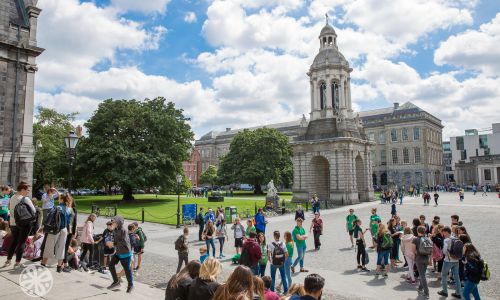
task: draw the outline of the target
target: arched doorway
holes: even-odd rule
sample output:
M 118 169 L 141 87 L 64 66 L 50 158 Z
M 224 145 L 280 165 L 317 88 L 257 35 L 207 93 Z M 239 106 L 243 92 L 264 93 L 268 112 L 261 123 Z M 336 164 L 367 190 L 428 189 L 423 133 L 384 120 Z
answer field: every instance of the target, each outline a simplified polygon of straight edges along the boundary
M 387 173 L 385 172 L 381 174 L 381 185 L 383 186 L 387 186 Z
M 311 193 L 316 193 L 321 201 L 324 200 L 328 200 L 330 197 L 330 168 L 329 161 L 325 157 L 321 156 L 316 156 L 312 158 L 310 165 L 312 174 L 312 180 L 313 180 L 311 185 L 312 189 Z
M 378 184 L 377 181 L 377 176 L 374 172 L 372 175 L 372 185 L 376 185 L 375 186 Z
M 358 155 L 355 160 L 356 174 L 356 182 L 358 193 L 358 200 L 362 201 L 362 197 L 364 191 L 365 193 L 367 186 L 367 181 L 365 177 L 365 171 L 364 164 L 363 160 L 360 155 Z

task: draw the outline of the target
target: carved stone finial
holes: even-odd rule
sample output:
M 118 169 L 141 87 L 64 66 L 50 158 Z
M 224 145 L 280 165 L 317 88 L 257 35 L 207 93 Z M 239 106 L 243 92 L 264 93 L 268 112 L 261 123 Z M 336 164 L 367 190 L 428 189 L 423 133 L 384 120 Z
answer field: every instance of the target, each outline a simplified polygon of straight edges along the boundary
M 325 13 L 326 23 L 327 26 L 329 23 L 329 18 L 328 13 Z

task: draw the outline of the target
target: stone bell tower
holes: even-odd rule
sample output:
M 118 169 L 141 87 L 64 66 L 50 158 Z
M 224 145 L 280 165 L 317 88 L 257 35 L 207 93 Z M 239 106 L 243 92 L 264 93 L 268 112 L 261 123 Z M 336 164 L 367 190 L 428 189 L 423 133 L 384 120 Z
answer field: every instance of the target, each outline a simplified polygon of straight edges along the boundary
M 336 32 L 328 21 L 319 34 L 320 48 L 308 72 L 310 87 L 310 101 L 311 109 L 309 122 L 302 122 L 298 136 L 293 143 L 294 185 L 293 189 L 294 201 L 304 201 L 309 199 L 313 194 L 317 194 L 322 204 L 326 202 L 332 205 L 344 205 L 373 200 L 373 193 L 370 150 L 372 143 L 367 139 L 358 116 L 353 117 L 350 83 L 350 74 L 352 70 L 348 62 L 338 49 Z

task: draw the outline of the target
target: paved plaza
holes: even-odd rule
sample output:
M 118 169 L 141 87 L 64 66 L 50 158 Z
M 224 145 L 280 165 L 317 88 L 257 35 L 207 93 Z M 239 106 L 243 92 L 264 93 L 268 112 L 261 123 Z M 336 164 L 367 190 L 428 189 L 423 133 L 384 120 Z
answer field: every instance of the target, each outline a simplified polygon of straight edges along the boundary
M 370 261 L 369 268 L 372 272 L 366 273 L 356 271 L 355 251 L 351 247 L 345 229 L 345 218 L 348 208 L 353 207 L 357 216 L 363 220 L 363 227 L 367 226 L 371 208 L 376 206 L 385 223 L 390 216 L 390 205 L 384 205 L 380 201 L 322 211 L 325 226 L 321 251 L 313 251 L 312 238 L 308 240 L 308 250 L 305 259 L 306 269 L 320 274 L 326 278 L 325 299 L 418 299 L 415 286 L 405 283 L 402 277 L 404 271 L 400 269 L 396 272 L 391 272 L 388 279 L 376 278 L 373 271 L 376 260 L 376 252 L 369 250 Z M 497 286 L 500 261 L 497 251 L 499 245 L 497 229 L 500 225 L 497 215 L 500 211 L 500 201 L 495 194 L 490 194 L 486 197 L 466 193 L 464 202 L 460 204 L 456 193 L 441 193 L 439 207 L 429 206 L 424 207 L 421 198 L 406 198 L 402 206 L 398 205 L 397 209 L 403 220 L 411 221 L 416 216 L 424 213 L 429 221 L 436 215 L 441 216 L 442 223 L 449 225 L 451 214 L 458 214 L 469 232 L 474 243 L 490 266 L 492 277 L 488 282 L 481 282 L 480 291 L 483 299 L 500 299 L 500 287 Z M 142 225 L 149 238 L 140 272 L 136 279 L 138 284 L 134 293 L 134 300 L 147 295 L 151 298 L 162 298 L 167 281 L 175 271 L 177 264 L 177 256 L 173 243 L 181 231 L 170 226 L 148 223 Z M 103 288 L 110 283 L 109 275 L 74 272 L 70 274 L 56 274 L 54 268 L 55 285 L 49 296 L 58 290 L 66 291 L 80 299 L 93 295 L 107 299 L 113 299 L 125 296 L 124 292 L 109 292 Z M 1 289 L 0 299 L 13 299 L 22 293 L 16 290 L 16 278 L 15 273 L 0 270 L 0 279 L 2 284 L 7 283 L 13 289 Z M 294 225 L 292 214 L 269 219 L 267 238 L 273 230 L 292 230 Z M 431 272 L 430 279 L 431 299 L 440 299 L 436 294 L 440 286 Z M 190 259 L 198 258 L 198 248 L 204 244 L 194 240 L 190 246 Z M 220 281 L 223 281 L 234 268 L 229 259 L 225 259 L 223 271 Z M 234 254 L 233 241 L 232 237 L 227 244 L 225 253 L 228 258 Z M 96 221 L 96 233 L 103 230 L 106 219 L 101 218 Z M 292 277 L 294 282 L 303 282 L 305 274 L 301 273 Z M 309 212 L 306 216 L 305 228 L 308 228 L 312 216 Z M 197 238 L 197 227 L 192 227 L 191 239 Z M 79 216 L 80 222 L 86 216 Z

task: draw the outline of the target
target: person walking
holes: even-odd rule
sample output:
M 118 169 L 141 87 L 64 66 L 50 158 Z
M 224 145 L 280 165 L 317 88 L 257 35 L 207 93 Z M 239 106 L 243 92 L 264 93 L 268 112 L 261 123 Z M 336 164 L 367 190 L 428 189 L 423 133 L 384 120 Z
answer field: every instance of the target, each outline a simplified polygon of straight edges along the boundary
M 204 219 L 203 210 L 204 210 L 202 206 L 199 210 L 199 212 L 195 221 L 195 223 L 197 223 L 199 227 L 199 234 L 198 232 L 199 237 L 199 241 L 203 241 L 202 237 L 204 230 L 205 223 Z
M 438 192 L 436 191 L 433 196 L 434 196 L 435 207 L 436 206 L 438 206 L 438 202 L 439 196 Z
M 464 190 L 462 189 L 460 189 L 458 193 L 459 195 L 459 199 L 462 203 L 464 200 Z
M 349 213 L 346 218 L 346 231 L 348 232 L 352 248 L 354 247 L 353 232 L 353 222 L 358 218 L 354 213 L 354 209 L 350 208 L 352 209 L 349 209 Z
M 214 258 L 215 256 L 215 241 L 214 243 L 215 233 L 216 229 L 212 220 L 209 219 L 206 225 L 206 227 L 203 233 L 202 239 L 205 240 L 206 246 L 209 255 L 210 253 L 210 245 L 212 248 L 212 253 Z
M 90 214 L 87 219 L 83 226 L 82 233 L 80 238 L 82 251 L 80 257 L 80 262 L 87 267 L 93 267 L 94 247 L 95 242 L 93 238 L 94 234 L 94 222 L 96 219 L 96 214 Z M 88 252 L 89 254 L 88 258 L 88 262 L 89 263 L 85 264 L 85 258 Z
M 323 221 L 320 216 L 320 212 L 315 212 L 315 215 L 312 221 L 311 226 L 309 232 L 313 231 L 314 240 L 315 250 L 320 250 L 321 245 L 320 236 L 322 235 L 323 231 Z
M 353 225 L 353 236 L 356 241 L 357 251 L 357 268 L 362 270 L 363 271 L 369 271 L 366 267 L 367 257 L 366 247 L 366 243 L 364 238 L 364 234 L 368 229 L 364 231 L 362 230 L 361 225 L 362 223 L 360 219 L 355 219 Z
M 292 284 L 291 269 L 292 263 L 293 265 L 294 244 L 291 232 L 287 230 L 284 234 L 284 238 L 287 250 L 287 258 L 285 262 L 285 272 L 287 280 L 287 284 L 288 288 L 290 288 Z
M 223 254 L 223 249 L 225 242 L 228 237 L 226 227 L 226 221 L 227 220 L 223 219 L 218 222 L 218 226 L 216 228 L 216 235 L 217 239 L 219 242 L 219 257 L 217 258 L 221 259 L 225 257 L 224 252 Z
M 268 222 L 265 216 L 262 208 L 259 208 L 258 212 L 255 216 L 255 226 L 257 234 L 260 233 L 264 233 L 265 235 L 266 225 Z
M 292 233 L 293 238 L 297 249 L 297 253 L 298 255 L 291 268 L 293 274 L 295 271 L 295 266 L 300 263 L 300 272 L 308 272 L 308 270 L 304 269 L 304 258 L 307 246 L 306 245 L 306 240 L 308 236 L 306 235 L 305 230 L 302 225 L 303 225 L 303 220 L 299 218 L 299 219 L 296 220 L 296 225 Z
M 465 280 L 464 284 L 463 295 L 465 300 L 469 300 L 471 299 L 470 295 L 472 294 L 475 300 L 479 300 L 480 298 L 478 287 L 479 282 L 480 283 L 483 271 L 484 264 L 478 251 L 475 246 L 471 243 L 464 244 L 465 270 Z
M 274 231 L 273 235 L 274 241 L 268 244 L 267 249 L 267 256 L 270 262 L 271 280 L 272 280 L 270 290 L 274 292 L 275 291 L 275 287 L 276 271 L 279 270 L 283 286 L 283 290 L 285 294 L 288 292 L 288 284 L 285 269 L 285 263 L 288 257 L 288 253 L 286 245 L 280 240 L 280 231 Z
M 413 239 L 413 243 L 416 248 L 416 253 L 415 262 L 419 276 L 420 283 L 418 289 L 419 294 L 422 293 L 425 299 L 429 299 L 429 290 L 426 275 L 427 267 L 429 263 L 429 259 L 432 252 L 432 241 L 425 235 L 427 234 L 425 226 L 419 226 L 417 229 L 418 236 Z
M 402 238 L 401 249 L 406 260 L 408 267 L 409 267 L 408 272 L 406 279 L 408 283 L 415 284 L 416 282 L 414 272 L 415 261 L 416 255 L 416 246 L 413 242 L 414 236 L 412 232 L 410 227 L 404 227 L 404 234 Z
M 463 246 L 462 242 L 455 237 L 451 237 L 451 231 L 450 227 L 446 226 L 440 231 L 444 238 L 443 247 L 444 261 L 442 271 L 441 282 L 442 290 L 437 293 L 441 296 L 448 297 L 448 274 L 450 270 L 456 283 L 455 286 L 455 293 L 452 293 L 452 296 L 459 299 L 461 298 L 461 286 L 459 272 L 459 259 L 461 259 L 464 250 L 461 250 L 460 254 L 457 253 L 459 248 Z
M 487 196 L 487 187 L 488 186 L 484 185 L 482 187 L 482 196 Z
M 21 264 L 22 255 L 24 250 L 26 240 L 30 231 L 35 218 L 36 211 L 31 200 L 27 197 L 30 191 L 30 187 L 26 182 L 22 182 L 18 185 L 16 194 L 10 198 L 9 209 L 10 218 L 9 221 L 10 229 L 12 237 L 12 241 L 7 253 L 7 259 L 2 268 L 10 266 L 13 255 L 16 254 L 14 269 L 25 266 Z M 23 211 L 27 213 L 22 216 L 17 216 L 24 218 L 21 220 L 16 220 L 15 210 L 18 205 L 24 206 Z
M 241 223 L 240 218 L 235 218 L 235 220 L 231 228 L 233 230 L 234 244 L 236 252 L 236 254 L 240 254 L 241 253 L 241 249 L 243 245 L 243 241 L 245 237 L 245 229 Z
M 130 294 L 133 290 L 132 264 L 133 252 L 130 242 L 128 229 L 124 225 L 124 221 L 123 217 L 118 215 L 113 220 L 114 225 L 115 223 L 113 235 L 114 239 L 115 253 L 111 258 L 109 265 L 109 269 L 112 276 L 113 282 L 107 289 L 113 290 L 121 286 L 116 270 L 116 265 L 119 261 L 122 266 L 125 273 L 128 284 L 126 292 Z
M 259 270 L 258 274 L 261 278 L 265 275 L 265 271 L 266 271 L 268 260 L 267 249 L 267 245 L 266 238 L 264 233 L 258 233 L 257 240 L 261 249 L 261 253 L 262 255 L 260 260 L 259 261 Z
M 214 297 L 215 292 L 216 292 L 220 285 L 217 281 L 217 277 L 219 276 L 222 270 L 222 264 L 216 259 L 210 256 L 201 266 L 198 278 L 193 281 L 189 289 L 187 300 L 212 300 Z
M 319 212 L 320 208 L 320 201 L 317 195 L 318 194 L 314 194 L 311 200 L 311 203 L 313 214 L 317 212 Z
M 377 263 L 376 276 L 383 275 L 383 277 L 387 277 L 390 270 L 389 259 L 390 253 L 393 243 L 393 241 L 389 232 L 387 229 L 385 224 L 381 223 L 380 222 L 379 227 L 377 234 Z M 382 266 L 384 266 L 384 273 L 382 274 Z
M 189 266 L 188 265 L 189 248 L 188 241 L 189 231 L 188 227 L 184 227 L 183 232 L 183 234 L 178 237 L 175 243 L 175 250 L 177 250 L 178 254 L 178 265 L 176 273 L 179 273 L 184 262 L 185 267 Z

